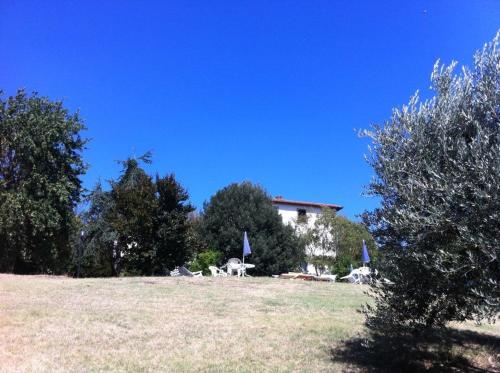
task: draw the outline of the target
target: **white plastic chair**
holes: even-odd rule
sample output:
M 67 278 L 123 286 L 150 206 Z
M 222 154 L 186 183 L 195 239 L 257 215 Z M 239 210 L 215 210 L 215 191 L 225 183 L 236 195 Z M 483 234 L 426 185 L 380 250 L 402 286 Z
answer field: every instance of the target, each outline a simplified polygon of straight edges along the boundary
M 227 273 L 215 266 L 208 266 L 209 270 L 210 270 L 213 277 L 227 277 Z

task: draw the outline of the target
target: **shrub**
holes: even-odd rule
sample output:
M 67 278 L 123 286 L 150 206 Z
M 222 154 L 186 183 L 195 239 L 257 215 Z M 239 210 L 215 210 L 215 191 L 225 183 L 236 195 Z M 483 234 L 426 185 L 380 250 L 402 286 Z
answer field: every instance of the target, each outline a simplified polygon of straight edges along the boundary
M 216 266 L 219 264 L 222 257 L 222 252 L 215 250 L 208 250 L 203 252 L 197 253 L 193 260 L 190 264 L 189 268 L 191 272 L 199 271 L 203 271 L 203 275 L 210 275 L 209 266 Z

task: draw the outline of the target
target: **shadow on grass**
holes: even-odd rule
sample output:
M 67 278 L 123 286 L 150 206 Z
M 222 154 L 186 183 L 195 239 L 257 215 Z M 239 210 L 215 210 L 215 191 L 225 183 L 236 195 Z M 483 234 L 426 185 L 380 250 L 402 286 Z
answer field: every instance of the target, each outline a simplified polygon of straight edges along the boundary
M 332 348 L 331 354 L 333 362 L 340 362 L 357 370 L 369 372 L 467 372 L 480 373 L 500 372 L 500 337 L 464 330 L 448 329 L 443 332 L 431 334 L 418 339 L 413 335 L 384 336 L 379 334 L 366 337 L 359 337 L 340 342 Z

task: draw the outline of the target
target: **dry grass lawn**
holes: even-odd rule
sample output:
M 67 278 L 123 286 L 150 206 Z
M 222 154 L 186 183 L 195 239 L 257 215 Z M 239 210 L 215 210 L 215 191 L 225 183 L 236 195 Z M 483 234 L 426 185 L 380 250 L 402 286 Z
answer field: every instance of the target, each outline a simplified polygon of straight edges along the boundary
M 0 275 L 0 371 L 142 371 L 194 372 L 326 372 L 351 371 L 352 366 L 332 360 L 331 347 L 341 339 L 349 338 L 362 330 L 363 316 L 355 311 L 367 300 L 364 287 L 347 284 L 316 283 L 265 278 L 150 278 L 76 279 L 58 277 Z M 480 332 L 500 335 L 499 326 L 476 327 L 466 326 Z

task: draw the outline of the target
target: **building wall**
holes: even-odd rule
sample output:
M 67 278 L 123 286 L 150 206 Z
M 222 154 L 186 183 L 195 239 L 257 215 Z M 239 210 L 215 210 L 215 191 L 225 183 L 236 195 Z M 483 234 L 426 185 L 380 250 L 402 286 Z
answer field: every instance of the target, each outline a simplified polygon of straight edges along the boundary
M 298 230 L 309 228 L 313 227 L 316 220 L 322 213 L 322 209 L 318 207 L 306 207 L 297 205 L 297 206 L 286 204 L 282 204 L 275 202 L 273 204 L 282 218 L 284 224 L 289 224 L 295 227 L 297 226 L 298 212 L 299 209 L 303 209 L 306 210 L 307 221 L 307 225 L 303 224 L 303 228 L 299 224 Z M 308 247 L 308 252 L 314 255 L 319 256 L 334 256 L 334 253 L 324 253 L 320 248 Z M 315 266 L 310 263 L 306 263 L 306 271 L 310 273 L 317 273 Z
M 278 212 L 282 217 L 284 224 L 290 224 L 295 227 L 298 215 L 298 209 L 302 209 L 306 210 L 306 213 L 308 218 L 308 222 L 307 226 L 312 227 L 317 218 L 322 212 L 321 208 L 315 207 L 309 207 L 295 206 L 276 203 L 272 204 L 277 208 Z

